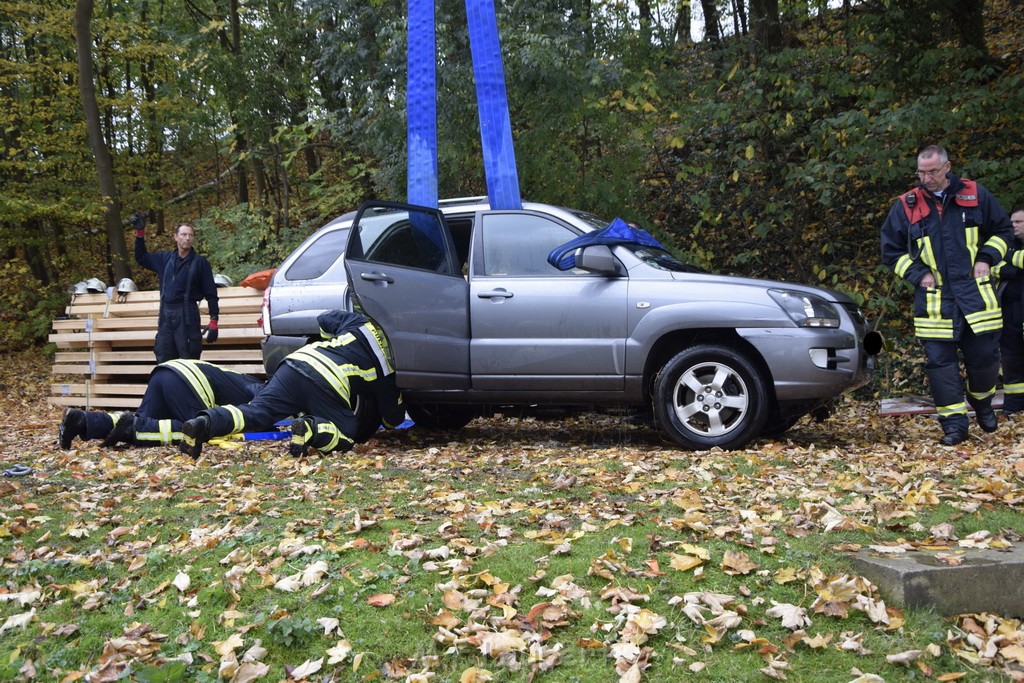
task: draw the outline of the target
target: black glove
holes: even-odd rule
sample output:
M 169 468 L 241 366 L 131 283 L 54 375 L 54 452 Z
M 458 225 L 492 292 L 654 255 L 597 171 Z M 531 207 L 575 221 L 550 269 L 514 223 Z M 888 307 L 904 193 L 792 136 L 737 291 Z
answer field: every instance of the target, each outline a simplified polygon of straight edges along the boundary
M 146 216 L 144 212 L 137 210 L 130 220 L 130 222 L 137 235 L 140 233 L 144 232 L 146 221 Z
M 206 343 L 213 343 L 217 341 L 219 333 L 218 332 L 218 321 L 214 319 L 211 319 L 208 325 L 201 330 L 205 335 Z

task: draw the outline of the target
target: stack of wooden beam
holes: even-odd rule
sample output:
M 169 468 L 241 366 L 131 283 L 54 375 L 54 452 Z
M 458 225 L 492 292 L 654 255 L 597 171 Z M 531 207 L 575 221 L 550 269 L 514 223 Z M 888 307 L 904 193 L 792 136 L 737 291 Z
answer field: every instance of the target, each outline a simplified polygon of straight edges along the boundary
M 153 350 L 159 310 L 159 291 L 134 291 L 122 297 L 115 293 L 91 293 L 74 297 L 65 314 L 54 320 L 49 340 L 57 346 L 52 372 L 55 381 L 51 386 L 50 402 L 57 405 L 88 409 L 133 409 L 138 407 L 155 361 Z M 260 344 L 264 336 L 259 323 L 263 291 L 242 287 L 223 287 L 218 289 L 220 311 L 218 340 L 212 344 L 204 343 L 201 359 L 264 378 Z M 201 302 L 200 311 L 203 324 L 208 321 L 207 303 Z

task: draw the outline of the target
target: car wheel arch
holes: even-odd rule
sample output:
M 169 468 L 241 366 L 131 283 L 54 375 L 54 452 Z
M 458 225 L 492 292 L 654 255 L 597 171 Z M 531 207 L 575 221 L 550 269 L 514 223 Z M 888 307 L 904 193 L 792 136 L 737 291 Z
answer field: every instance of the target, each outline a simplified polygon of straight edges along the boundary
M 765 379 L 769 400 L 774 404 L 777 400 L 774 384 L 774 376 L 768 364 L 759 351 L 732 328 L 714 328 L 710 329 L 681 329 L 662 336 L 652 346 L 645 362 L 643 377 L 643 394 L 649 407 L 651 401 L 655 377 L 668 361 L 682 350 L 697 345 L 711 345 L 731 349 L 744 355 L 755 364 Z

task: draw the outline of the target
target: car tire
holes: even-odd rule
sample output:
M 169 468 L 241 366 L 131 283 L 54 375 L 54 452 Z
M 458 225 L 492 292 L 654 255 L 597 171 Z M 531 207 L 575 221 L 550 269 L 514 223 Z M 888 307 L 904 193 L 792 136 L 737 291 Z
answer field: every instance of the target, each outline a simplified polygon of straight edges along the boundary
M 653 389 L 653 404 L 658 424 L 670 439 L 687 449 L 702 450 L 718 447 L 727 450 L 740 449 L 761 433 L 768 416 L 768 393 L 763 375 L 747 356 L 729 347 L 699 345 L 681 351 L 664 364 L 655 379 Z
M 356 418 L 356 430 L 353 438 L 356 443 L 363 443 L 369 440 L 381 427 L 381 416 L 374 397 L 362 395 L 356 395 L 356 404 L 353 411 Z
M 416 426 L 427 429 L 439 430 L 448 429 L 460 429 L 464 427 L 473 419 L 478 416 L 478 411 L 471 406 L 452 404 L 407 404 L 406 409 L 408 414 Z

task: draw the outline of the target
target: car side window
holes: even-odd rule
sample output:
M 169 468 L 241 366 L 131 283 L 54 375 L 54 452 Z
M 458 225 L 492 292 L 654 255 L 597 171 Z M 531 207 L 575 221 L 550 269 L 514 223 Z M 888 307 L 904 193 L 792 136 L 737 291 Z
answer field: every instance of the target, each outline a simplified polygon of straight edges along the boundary
M 483 274 L 489 276 L 519 276 L 526 277 L 571 275 L 575 271 L 561 271 L 547 263 L 547 256 L 556 247 L 578 237 L 577 233 L 564 226 L 545 217 L 529 214 L 498 213 L 484 215 L 480 226 L 483 258 Z
M 315 279 L 326 273 L 335 262 L 340 258 L 346 247 L 349 235 L 349 229 L 339 229 L 327 232 L 310 244 L 289 267 L 285 274 L 285 278 L 290 281 Z
M 363 218 L 360 224 L 356 251 L 362 251 L 366 259 L 374 262 L 416 268 L 451 275 L 452 269 L 441 224 L 431 216 L 418 213 L 401 211 L 390 211 Z

